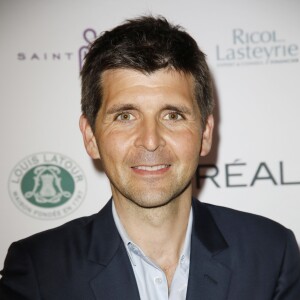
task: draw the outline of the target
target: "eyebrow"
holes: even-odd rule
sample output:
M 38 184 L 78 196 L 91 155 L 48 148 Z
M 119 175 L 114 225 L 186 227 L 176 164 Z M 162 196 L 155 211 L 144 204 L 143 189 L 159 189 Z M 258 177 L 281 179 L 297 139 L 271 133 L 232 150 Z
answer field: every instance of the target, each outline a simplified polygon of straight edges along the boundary
M 131 110 L 139 110 L 139 107 L 137 105 L 129 104 L 116 104 L 114 105 L 107 110 L 107 114 L 113 114 L 124 111 Z
M 107 114 L 113 114 L 125 111 L 132 110 L 140 110 L 140 107 L 137 105 L 132 104 L 128 103 L 129 104 L 116 104 L 111 107 L 107 110 Z M 183 113 L 189 115 L 193 114 L 192 113 L 191 109 L 183 105 L 175 105 L 167 104 L 161 108 L 161 111 L 167 110 L 172 111 Z
M 169 104 L 165 105 L 162 109 L 163 110 L 168 110 L 182 113 L 186 114 L 191 115 L 192 113 L 191 109 L 186 106 L 182 105 L 167 105 Z

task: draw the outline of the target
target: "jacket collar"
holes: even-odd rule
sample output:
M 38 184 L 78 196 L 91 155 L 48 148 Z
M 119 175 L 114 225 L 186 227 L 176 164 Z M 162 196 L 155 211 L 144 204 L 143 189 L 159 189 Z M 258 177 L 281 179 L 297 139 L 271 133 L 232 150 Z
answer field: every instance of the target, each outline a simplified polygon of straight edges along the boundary
M 88 255 L 89 259 L 102 265 L 107 265 L 107 264 L 115 254 L 122 241 L 120 237 L 112 216 L 112 199 L 111 199 L 98 214 L 91 225 L 91 241 Z M 201 203 L 198 199 L 193 198 L 192 203 L 194 217 L 193 218 L 193 223 L 192 238 L 199 240 L 208 252 L 215 255 L 229 247 L 221 232 L 215 222 L 214 219 L 206 205 Z
M 192 202 L 194 216 L 191 243 L 191 262 L 190 266 L 187 299 L 190 300 L 196 299 L 203 300 L 209 299 L 220 300 L 226 299 L 231 275 L 231 271 L 227 267 L 217 260 L 219 254 L 227 249 L 228 245 L 208 208 L 205 204 L 201 204 L 197 199 L 193 199 Z M 138 289 L 132 267 L 124 245 L 119 235 L 112 216 L 112 201 L 111 199 L 99 213 L 91 224 L 91 240 L 88 252 L 88 256 L 89 260 L 103 266 L 96 277 L 91 282 L 91 286 L 97 299 L 125 299 L 138 300 L 139 296 Z
M 104 299 L 127 299 L 138 300 L 140 299 L 138 289 L 133 270 L 124 245 L 119 235 L 112 216 L 112 201 L 111 199 L 99 213 L 91 224 L 91 240 L 88 252 L 88 257 L 90 261 L 99 264 L 99 271 L 96 277 L 91 280 L 90 285 L 97 300 Z
M 192 203 L 193 210 L 194 216 L 193 234 L 194 239 L 197 238 L 210 253 L 214 255 L 228 248 L 228 245 L 221 232 L 215 222 L 213 217 L 210 212 L 206 204 L 202 204 L 198 199 L 193 198 Z
M 228 245 L 212 216 L 208 208 L 205 204 L 201 204 L 196 198 L 192 202 L 194 214 L 194 222 L 192 234 L 191 249 L 191 260 L 187 296 L 188 300 L 198 299 L 201 300 L 211 299 L 218 300 L 223 300 L 227 298 L 231 275 L 231 270 L 226 266 L 221 263 L 218 259 L 218 255 L 222 252 L 228 249 Z
M 88 255 L 88 257 L 90 260 L 102 265 L 105 266 L 109 263 L 114 256 L 121 244 L 121 239 L 115 225 L 112 215 L 112 198 L 108 202 L 96 216 L 94 220 L 91 224 L 91 237 Z

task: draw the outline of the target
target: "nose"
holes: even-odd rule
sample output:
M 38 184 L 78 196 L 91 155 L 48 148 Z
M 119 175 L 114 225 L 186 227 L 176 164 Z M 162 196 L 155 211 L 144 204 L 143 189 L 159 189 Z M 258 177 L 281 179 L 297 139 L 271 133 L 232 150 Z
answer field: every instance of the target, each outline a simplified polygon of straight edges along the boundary
M 143 120 L 143 121 L 138 129 L 138 134 L 135 142 L 135 146 L 138 147 L 142 147 L 149 151 L 153 152 L 159 148 L 165 145 L 165 140 L 163 136 L 163 130 L 162 126 L 160 126 L 159 122 L 155 120 L 151 120 L 147 119 L 149 120 Z

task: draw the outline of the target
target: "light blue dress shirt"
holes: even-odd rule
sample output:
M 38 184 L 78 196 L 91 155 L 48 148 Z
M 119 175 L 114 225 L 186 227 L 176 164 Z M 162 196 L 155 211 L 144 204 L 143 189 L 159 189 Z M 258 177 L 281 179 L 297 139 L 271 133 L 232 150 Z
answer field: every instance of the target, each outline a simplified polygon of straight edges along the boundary
M 190 261 L 191 237 L 192 226 L 193 218 L 192 209 L 191 207 L 184 244 L 172 282 L 169 290 L 166 276 L 162 269 L 149 259 L 137 245 L 133 243 L 127 234 L 119 218 L 115 208 L 114 202 L 113 201 L 112 210 L 114 220 L 119 233 L 124 243 L 130 260 L 132 265 L 136 280 L 141 300 L 185 300 L 187 291 L 188 280 Z

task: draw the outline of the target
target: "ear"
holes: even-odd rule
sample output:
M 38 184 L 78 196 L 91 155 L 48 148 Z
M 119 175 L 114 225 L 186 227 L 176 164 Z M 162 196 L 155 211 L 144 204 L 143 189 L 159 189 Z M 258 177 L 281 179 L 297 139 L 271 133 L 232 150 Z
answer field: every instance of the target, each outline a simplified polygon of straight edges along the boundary
M 100 156 L 97 143 L 96 144 L 96 139 L 94 135 L 93 131 L 87 119 L 84 115 L 81 115 L 79 122 L 79 126 L 82 134 L 85 147 L 87 152 L 91 158 L 96 159 L 100 159 Z
M 212 142 L 213 131 L 214 125 L 214 120 L 213 115 L 209 115 L 206 122 L 204 130 L 202 134 L 202 144 L 200 152 L 200 156 L 206 156 L 209 152 L 211 148 Z

